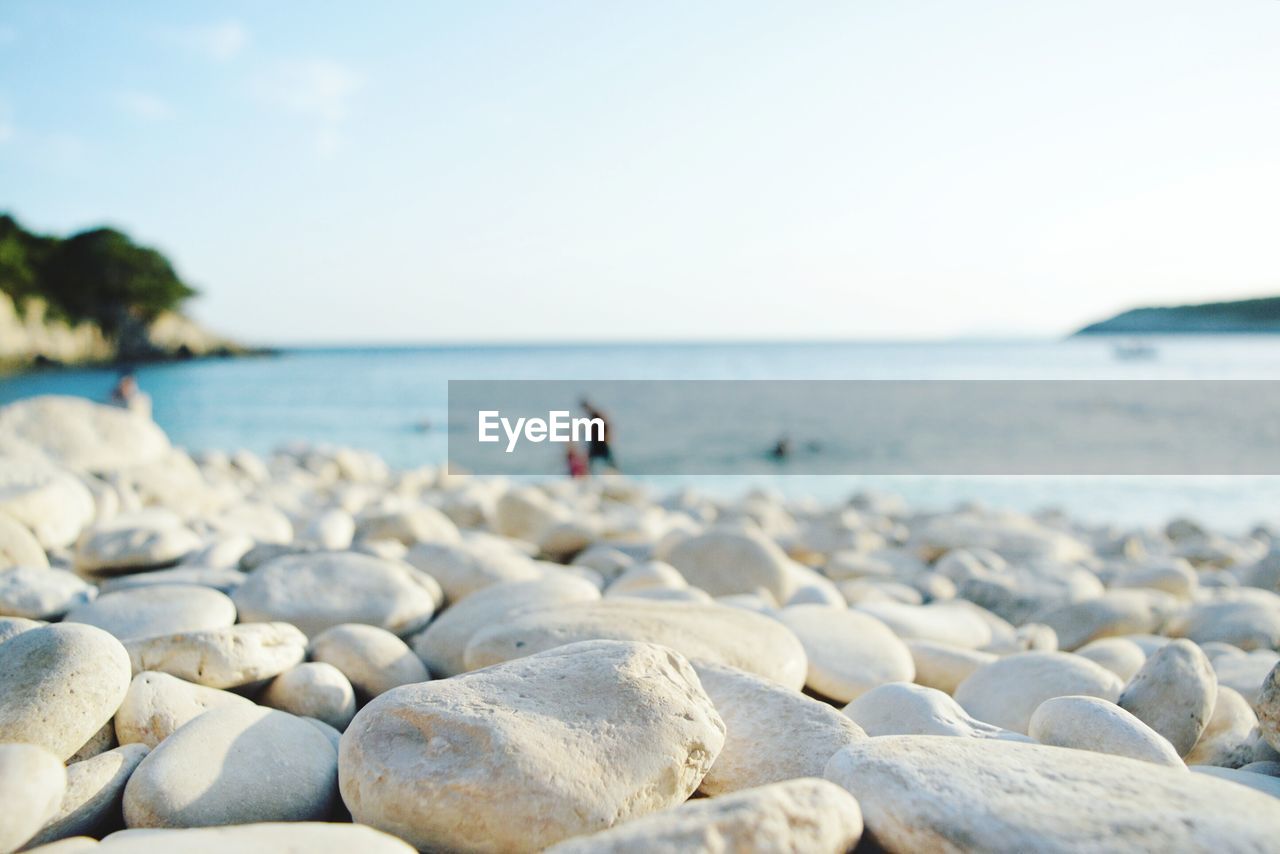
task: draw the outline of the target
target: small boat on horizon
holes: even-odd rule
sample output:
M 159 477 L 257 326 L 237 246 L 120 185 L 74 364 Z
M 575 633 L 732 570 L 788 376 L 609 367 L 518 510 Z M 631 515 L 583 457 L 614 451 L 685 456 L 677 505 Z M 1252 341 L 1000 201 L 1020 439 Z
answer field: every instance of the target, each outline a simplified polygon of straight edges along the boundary
M 1156 359 L 1158 353 L 1157 347 L 1147 342 L 1136 340 L 1117 343 L 1113 347 L 1113 355 L 1117 360 L 1128 361 Z

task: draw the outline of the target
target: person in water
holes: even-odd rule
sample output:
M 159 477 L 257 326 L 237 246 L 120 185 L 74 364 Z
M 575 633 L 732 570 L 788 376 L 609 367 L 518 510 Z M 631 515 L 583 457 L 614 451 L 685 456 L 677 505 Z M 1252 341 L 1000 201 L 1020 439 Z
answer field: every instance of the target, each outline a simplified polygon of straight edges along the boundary
M 604 413 L 584 398 L 579 402 L 582 408 L 589 418 L 598 419 L 603 425 L 603 430 L 592 429 L 588 431 L 588 467 L 594 473 L 598 464 L 605 466 L 609 469 L 617 471 L 618 467 L 612 452 L 611 443 L 612 434 L 610 421 Z
M 124 369 L 120 374 L 110 396 L 109 402 L 113 405 L 150 417 L 152 408 L 150 397 L 140 390 L 134 372 L 130 369 Z
M 581 451 L 576 444 L 568 444 L 565 456 L 568 473 L 571 478 L 581 478 L 586 477 L 589 473 L 587 462 Z

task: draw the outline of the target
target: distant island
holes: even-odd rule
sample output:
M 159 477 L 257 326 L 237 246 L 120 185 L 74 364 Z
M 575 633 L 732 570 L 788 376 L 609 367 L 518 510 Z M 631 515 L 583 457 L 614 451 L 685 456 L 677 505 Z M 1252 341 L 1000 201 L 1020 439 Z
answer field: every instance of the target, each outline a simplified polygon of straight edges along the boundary
M 1075 335 L 1113 334 L 1122 335 L 1145 334 L 1181 334 L 1280 333 L 1280 296 L 1254 299 L 1163 307 L 1144 307 L 1128 310 L 1109 319 L 1091 324 L 1079 330 Z
M 139 362 L 243 353 L 246 349 L 206 331 L 180 312 L 182 305 L 198 292 L 178 276 L 172 264 L 157 250 L 136 244 L 128 235 L 111 228 L 94 228 L 63 238 L 29 232 L 12 215 L 0 214 L 0 369 L 11 370 L 43 365 Z

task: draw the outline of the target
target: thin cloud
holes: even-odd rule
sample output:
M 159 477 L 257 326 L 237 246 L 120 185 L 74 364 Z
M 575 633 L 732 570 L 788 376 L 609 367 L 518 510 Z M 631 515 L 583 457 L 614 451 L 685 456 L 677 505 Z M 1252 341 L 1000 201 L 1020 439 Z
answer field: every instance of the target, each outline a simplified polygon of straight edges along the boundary
M 364 84 L 362 75 L 341 63 L 326 59 L 281 62 L 258 80 L 257 93 L 263 101 L 285 112 L 293 114 L 313 123 L 316 135 L 316 148 L 319 156 L 326 159 L 336 155 L 343 146 L 343 132 L 352 101 Z
M 173 111 L 169 104 L 157 96 L 147 93 L 135 91 L 123 91 L 115 94 L 113 100 L 120 109 L 134 117 L 148 121 L 158 121 L 167 119 L 172 117 Z
M 249 42 L 249 33 L 239 21 L 229 20 L 221 23 L 188 27 L 173 30 L 168 33 L 170 40 L 185 50 L 219 62 L 229 61 L 241 52 Z

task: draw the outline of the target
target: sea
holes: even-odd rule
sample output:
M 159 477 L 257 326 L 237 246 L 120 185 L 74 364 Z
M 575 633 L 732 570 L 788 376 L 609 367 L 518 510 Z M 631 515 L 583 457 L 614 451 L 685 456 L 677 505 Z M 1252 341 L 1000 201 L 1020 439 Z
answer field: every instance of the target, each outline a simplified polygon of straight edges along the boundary
M 191 451 L 248 449 L 261 454 L 298 442 L 351 446 L 374 451 L 397 469 L 444 463 L 448 446 L 448 381 L 457 380 L 1280 380 L 1280 336 L 1229 336 L 1145 337 L 1138 348 L 1109 338 L 1012 340 L 524 344 L 285 348 L 272 355 L 145 365 L 136 370 L 140 386 L 152 398 L 154 417 L 176 444 Z M 1245 532 L 1260 523 L 1280 527 L 1280 476 L 1100 475 L 818 475 L 789 473 L 783 464 L 763 471 L 757 464 L 747 471 L 698 476 L 675 473 L 636 476 L 656 494 L 688 487 L 725 498 L 765 489 L 790 500 L 841 501 L 865 489 L 895 493 L 922 510 L 942 510 L 973 502 L 1025 512 L 1061 510 L 1090 523 L 1153 527 L 1175 517 L 1191 517 L 1230 533 Z M 44 370 L 0 378 L 0 404 L 40 394 L 76 395 L 105 401 L 117 372 L 98 368 Z M 619 448 L 625 472 L 626 446 Z

